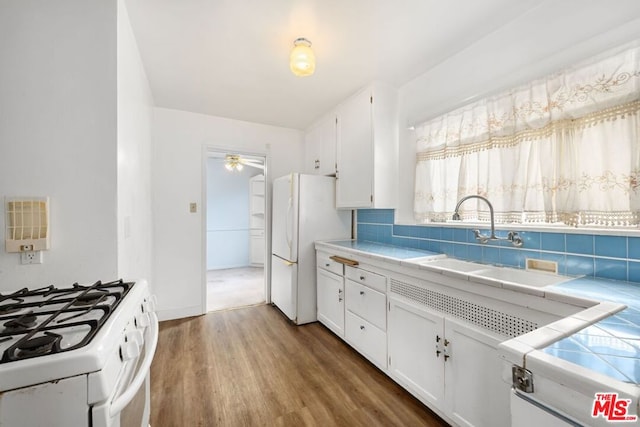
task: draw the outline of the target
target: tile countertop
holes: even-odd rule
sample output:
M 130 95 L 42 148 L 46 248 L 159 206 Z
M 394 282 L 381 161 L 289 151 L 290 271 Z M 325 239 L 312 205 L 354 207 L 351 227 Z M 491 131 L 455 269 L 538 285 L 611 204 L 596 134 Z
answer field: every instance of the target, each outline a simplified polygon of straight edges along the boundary
M 582 277 L 551 287 L 554 291 L 601 301 L 607 301 L 626 305 L 627 308 L 586 327 L 541 349 L 545 353 L 627 383 L 640 384 L 640 284 L 610 280 Z
M 603 383 L 609 384 L 609 379 L 636 387 L 640 397 L 640 318 L 640 284 L 588 277 L 580 277 L 555 285 L 545 287 L 541 296 L 561 301 L 563 295 L 594 301 L 595 305 L 574 315 L 542 327 L 530 333 L 506 341 L 501 346 L 502 358 L 517 364 L 523 364 L 523 358 L 530 362 L 528 366 L 545 364 L 570 371 L 573 377 L 577 370 L 587 375 L 596 388 Z M 433 252 L 397 247 L 371 242 L 351 240 L 317 242 L 317 246 L 329 249 L 337 246 L 370 258 L 412 266 L 405 260 L 425 257 L 442 258 L 447 256 Z M 589 372 L 597 373 L 596 378 L 591 377 Z
M 317 242 L 317 244 L 333 245 L 342 248 L 351 250 L 356 252 L 363 256 L 371 258 L 378 258 L 387 261 L 397 261 L 410 259 L 427 257 L 440 258 L 446 257 L 446 255 L 429 251 L 400 247 L 365 241 L 351 240 L 340 240 L 338 241 Z
M 640 284 L 589 277 L 580 277 L 547 288 L 556 295 L 575 296 L 601 302 L 596 305 L 533 331 L 499 344 L 499 354 L 506 363 L 524 367 L 533 374 L 534 392 L 527 395 L 543 407 L 554 408 L 582 425 L 597 426 L 610 426 L 611 422 L 604 410 L 594 416 L 596 399 L 602 401 L 598 396 L 609 395 L 612 400 L 627 401 L 628 416 L 632 419 L 640 414 Z

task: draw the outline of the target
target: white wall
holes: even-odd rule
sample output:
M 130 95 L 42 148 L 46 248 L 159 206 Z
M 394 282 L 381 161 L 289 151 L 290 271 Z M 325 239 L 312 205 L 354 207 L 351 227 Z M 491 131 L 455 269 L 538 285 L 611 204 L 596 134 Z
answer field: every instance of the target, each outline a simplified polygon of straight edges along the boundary
M 547 5 L 532 10 L 514 21 L 481 39 L 466 49 L 399 88 L 400 129 L 399 208 L 396 212 L 396 222 L 415 223 L 413 215 L 413 201 L 415 154 L 415 139 L 407 127 L 420 123 L 444 113 L 482 96 L 501 91 L 556 71 L 608 49 L 640 37 L 640 2 L 633 0 L 617 1 L 614 8 L 610 2 L 600 1 L 574 1 L 553 2 L 553 13 L 549 14 Z
M 116 158 L 116 1 L 58 0 L 54 2 L 37 0 L 3 0 L 0 4 L 0 164 L 0 234 L 2 241 L 0 252 L 0 290 L 14 290 L 19 287 L 52 284 L 63 286 L 78 281 L 82 283 L 117 278 Z M 51 250 L 44 252 L 44 265 L 19 265 L 19 254 L 4 252 L 5 216 L 4 200 L 5 196 L 50 196 Z
M 148 279 L 153 288 L 153 281 L 151 276 L 152 244 L 152 227 L 150 169 L 151 155 L 151 128 L 153 100 L 148 82 L 139 54 L 136 41 L 133 34 L 124 0 L 118 0 L 117 53 L 117 237 L 118 277 L 127 280 Z
M 152 207 L 154 214 L 154 261 L 153 266 L 154 290 L 158 298 L 159 316 L 165 319 L 201 314 L 203 310 L 203 287 L 205 263 L 203 258 L 206 223 L 202 209 L 205 156 L 205 147 L 209 146 L 231 151 L 267 155 L 267 175 L 270 182 L 275 177 L 302 169 L 302 135 L 300 131 L 233 120 L 155 107 L 153 123 L 152 166 Z M 198 213 L 189 213 L 189 202 L 198 202 Z
M 207 270 L 249 266 L 250 262 L 250 252 L 249 241 L 250 221 L 249 217 L 250 205 L 250 185 L 249 178 L 262 172 L 254 168 L 246 167 L 241 171 L 229 172 L 225 167 L 225 160 L 221 158 L 208 158 L 207 163 L 206 214 L 207 220 Z

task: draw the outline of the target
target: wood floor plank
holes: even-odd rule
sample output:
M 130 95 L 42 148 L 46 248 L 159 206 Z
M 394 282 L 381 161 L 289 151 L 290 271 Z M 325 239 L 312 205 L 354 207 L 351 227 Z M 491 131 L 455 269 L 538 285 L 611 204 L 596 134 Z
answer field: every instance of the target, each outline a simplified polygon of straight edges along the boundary
M 161 323 L 158 347 L 151 369 L 151 423 L 152 427 L 205 426 L 364 426 L 422 426 L 439 427 L 448 425 L 318 322 L 295 327 L 273 306 L 261 305 L 234 310 L 215 312 L 202 316 Z

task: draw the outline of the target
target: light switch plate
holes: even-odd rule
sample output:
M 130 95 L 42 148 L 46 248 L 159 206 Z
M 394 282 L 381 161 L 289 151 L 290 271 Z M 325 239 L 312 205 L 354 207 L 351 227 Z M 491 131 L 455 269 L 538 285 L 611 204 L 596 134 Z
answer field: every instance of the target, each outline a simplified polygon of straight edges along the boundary
M 193 202 L 191 202 L 189 206 L 190 213 L 196 213 L 197 211 L 197 203 Z

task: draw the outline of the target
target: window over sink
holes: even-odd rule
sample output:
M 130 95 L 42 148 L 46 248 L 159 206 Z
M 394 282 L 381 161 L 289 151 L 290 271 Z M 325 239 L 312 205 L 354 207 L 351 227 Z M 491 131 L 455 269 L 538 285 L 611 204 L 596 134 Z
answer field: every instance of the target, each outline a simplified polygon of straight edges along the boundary
M 484 196 L 494 204 L 496 223 L 563 224 L 573 226 L 638 226 L 640 220 L 640 40 L 631 44 L 611 50 L 580 64 L 497 95 L 483 99 L 416 126 L 417 157 L 414 202 L 415 217 L 419 222 L 445 221 L 451 218 L 457 201 L 466 195 L 473 194 Z M 484 205 L 470 202 L 459 212 L 462 220 L 487 220 L 489 213 Z

